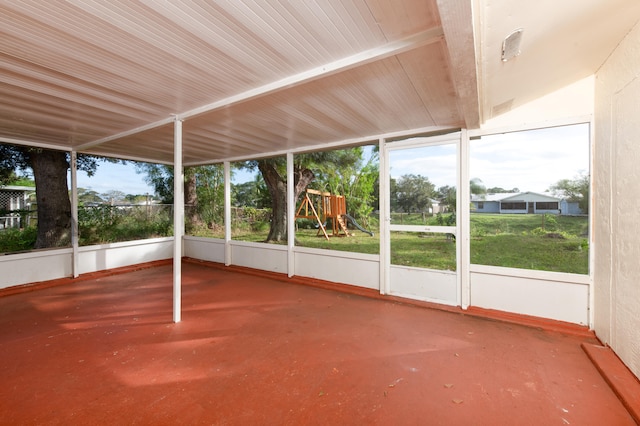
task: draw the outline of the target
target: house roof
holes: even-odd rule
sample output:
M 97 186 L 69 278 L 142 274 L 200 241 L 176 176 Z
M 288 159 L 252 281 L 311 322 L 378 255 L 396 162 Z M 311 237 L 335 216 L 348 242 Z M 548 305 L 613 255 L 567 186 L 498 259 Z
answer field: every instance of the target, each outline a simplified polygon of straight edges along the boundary
M 495 201 L 499 201 L 506 197 L 513 196 L 513 195 L 517 195 L 520 193 L 491 193 L 489 194 L 472 194 L 472 201 L 489 202 Z
M 506 196 L 499 201 L 550 201 L 550 202 L 562 200 L 559 198 L 544 194 L 533 192 L 525 192 L 517 194 Z
M 528 192 L 510 193 L 482 194 L 476 194 L 472 195 L 472 201 L 477 202 L 491 202 L 514 201 L 561 201 L 561 198 L 554 197 L 549 195 L 526 191 Z
M 640 16 L 640 3 L 635 0 L 576 0 L 515 3 L 508 0 L 369 0 L 309 2 L 270 1 L 266 2 L 232 1 L 207 2 L 149 1 L 32 1 L 0 3 L 0 109 L 0 142 L 20 144 L 167 163 L 173 162 L 174 120 L 183 120 L 183 157 L 186 165 L 259 156 L 367 141 L 404 132 L 427 132 L 464 127 L 477 128 L 483 121 L 594 73 Z M 520 57 L 505 63 L 499 59 L 503 39 L 516 28 L 524 28 Z
M 35 192 L 36 188 L 34 187 L 23 186 L 7 185 L 4 186 L 0 185 L 0 191 L 9 192 Z

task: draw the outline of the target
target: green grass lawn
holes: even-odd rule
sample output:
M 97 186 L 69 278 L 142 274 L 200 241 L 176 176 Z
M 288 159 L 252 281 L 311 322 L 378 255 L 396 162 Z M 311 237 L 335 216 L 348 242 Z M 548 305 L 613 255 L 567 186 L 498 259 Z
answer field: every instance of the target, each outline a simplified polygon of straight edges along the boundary
M 372 254 L 379 254 L 379 234 L 375 231 L 374 237 L 356 230 L 352 231 L 353 235 L 349 237 L 343 236 L 331 237 L 331 230 L 328 231 L 330 237 L 328 241 L 323 235 L 317 236 L 317 229 L 299 229 L 296 233 L 296 246 L 315 248 L 336 250 Z
M 587 234 L 588 228 L 588 217 L 526 215 L 471 214 L 471 263 L 516 268 L 584 274 L 588 274 L 589 251 Z M 394 232 L 391 237 L 391 258 L 392 264 L 443 270 L 456 270 L 455 243 L 444 234 L 437 234 Z M 296 234 L 296 246 L 373 254 L 379 254 L 379 233 L 377 229 L 372 229 L 376 234 L 372 237 L 355 229 L 352 237 L 332 237 L 328 240 L 322 236 L 317 236 L 317 229 L 299 229 Z M 250 241 L 264 241 L 266 233 L 250 233 L 234 234 L 233 240 Z M 405 215 L 402 222 L 414 224 L 424 223 L 423 215 Z M 426 218 L 427 223 L 432 224 L 433 218 Z
M 529 232 L 537 228 L 544 228 L 544 230 L 550 232 L 561 231 L 576 237 L 586 237 L 588 230 L 588 217 L 564 216 L 543 215 L 533 214 L 472 214 L 470 222 L 471 226 L 471 235 L 481 235 L 520 234 L 524 232 Z
M 476 264 L 583 274 L 588 274 L 588 217 L 527 215 L 471 214 L 471 263 Z M 455 243 L 442 234 L 422 234 L 394 232 L 391 238 L 391 259 L 393 264 L 444 270 L 455 270 Z M 355 230 L 352 237 L 333 237 L 328 241 L 323 237 L 316 237 L 316 230 L 299 230 L 295 236 L 299 246 L 368 253 L 379 253 L 379 239 L 377 229 L 375 238 Z M 433 224 L 434 218 L 424 217 L 420 214 L 404 215 L 402 221 L 406 224 Z M 394 220 L 397 224 L 401 220 Z
M 528 236 L 509 234 L 503 234 L 471 239 L 471 263 L 516 268 L 584 274 L 588 274 L 588 248 L 584 248 L 582 238 L 559 240 L 542 236 Z
M 391 235 L 391 263 L 395 265 L 412 266 L 432 269 L 456 271 L 456 246 L 455 242 L 444 234 L 437 234 L 394 232 Z
M 456 244 L 444 234 L 434 234 L 394 232 L 391 238 L 391 263 L 397 265 L 412 266 L 443 270 L 456 270 Z M 359 231 L 353 231 L 351 236 L 330 236 L 329 241 L 323 236 L 318 237 L 316 230 L 305 230 L 296 232 L 296 246 L 374 254 L 379 254 L 379 233 L 375 233 L 373 237 Z
M 527 269 L 587 274 L 589 253 L 588 240 L 588 218 L 563 216 L 478 214 L 471 214 L 471 263 Z M 393 232 L 391 238 L 391 264 L 443 270 L 456 270 L 455 242 L 443 234 Z M 372 254 L 379 254 L 379 229 L 373 229 L 374 237 L 357 230 L 352 231 L 353 237 L 332 237 L 328 240 L 317 234 L 317 229 L 299 229 L 296 234 L 296 246 Z M 0 252 L 29 249 L 36 232 L 12 232 L 8 230 L 0 233 Z M 116 241 L 145 238 L 147 234 L 170 235 L 169 229 L 131 229 L 123 224 L 122 235 L 108 235 L 110 241 Z M 242 231 L 235 228 L 232 239 L 240 241 L 264 241 L 268 233 L 268 226 L 266 222 L 262 228 L 256 227 Z M 394 218 L 394 223 L 415 224 L 435 224 L 436 218 L 417 214 L 404 214 L 401 220 Z M 223 238 L 224 227 L 213 229 L 200 229 L 192 235 Z M 83 244 L 100 242 L 83 240 Z
M 560 216 L 527 214 L 523 215 L 471 214 L 471 263 L 496 266 L 584 274 L 588 274 L 589 251 L 588 246 L 588 217 Z

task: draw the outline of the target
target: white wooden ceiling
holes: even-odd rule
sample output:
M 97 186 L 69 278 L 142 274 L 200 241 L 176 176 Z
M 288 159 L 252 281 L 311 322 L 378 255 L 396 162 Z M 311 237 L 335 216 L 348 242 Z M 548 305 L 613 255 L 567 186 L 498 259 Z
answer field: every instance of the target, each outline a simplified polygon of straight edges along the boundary
M 279 0 L 219 0 L 215 1 L 129 0 L 8 1 L 0 1 L 0 142 L 27 144 L 126 158 L 170 163 L 173 159 L 173 119 L 183 119 L 184 164 L 196 164 L 266 155 L 363 140 L 414 129 L 475 128 L 492 115 L 547 93 L 594 72 L 640 15 L 638 0 L 546 0 L 517 3 L 509 0 Z M 500 43 L 509 32 L 518 27 L 525 28 L 521 56 L 505 64 L 500 61 Z

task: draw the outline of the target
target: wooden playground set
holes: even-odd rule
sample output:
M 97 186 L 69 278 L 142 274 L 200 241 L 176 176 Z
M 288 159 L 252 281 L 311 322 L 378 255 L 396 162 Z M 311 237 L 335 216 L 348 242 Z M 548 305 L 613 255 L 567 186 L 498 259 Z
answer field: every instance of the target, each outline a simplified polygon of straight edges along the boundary
M 350 236 L 347 224 L 347 220 L 351 221 L 359 230 L 373 236 L 373 233 L 363 228 L 356 222 L 354 218 L 347 214 L 345 197 L 312 189 L 307 189 L 301 204 L 296 213 L 295 219 L 301 218 L 315 220 L 318 222 L 318 236 L 323 234 L 326 239 L 329 240 L 326 223 L 330 220 L 332 224 L 332 236 Z M 317 198 L 317 208 L 310 197 L 313 196 Z

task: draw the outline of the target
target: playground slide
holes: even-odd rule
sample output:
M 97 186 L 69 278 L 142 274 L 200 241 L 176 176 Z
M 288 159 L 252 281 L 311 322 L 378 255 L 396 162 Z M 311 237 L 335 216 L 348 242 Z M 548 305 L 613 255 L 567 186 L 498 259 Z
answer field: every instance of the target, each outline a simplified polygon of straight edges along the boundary
M 374 236 L 374 233 L 364 228 L 351 216 L 347 214 L 343 215 L 358 229 L 363 232 L 369 234 L 370 236 Z

